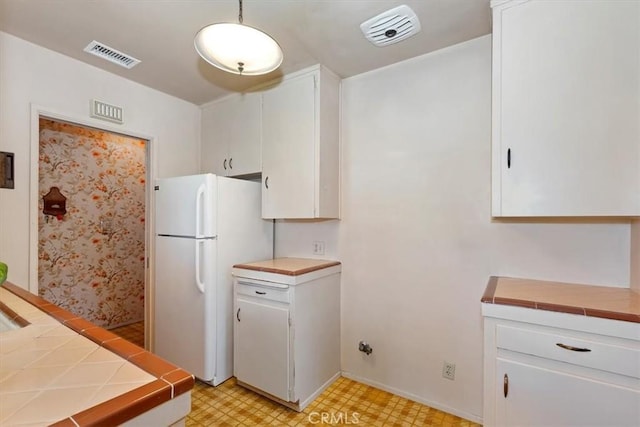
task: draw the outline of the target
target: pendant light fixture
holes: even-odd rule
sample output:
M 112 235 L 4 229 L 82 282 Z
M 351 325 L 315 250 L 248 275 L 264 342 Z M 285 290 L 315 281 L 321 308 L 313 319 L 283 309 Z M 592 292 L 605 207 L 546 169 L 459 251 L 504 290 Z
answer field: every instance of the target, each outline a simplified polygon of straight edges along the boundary
M 242 75 L 259 75 L 268 73 L 278 68 L 283 61 L 283 53 L 277 42 L 269 35 L 253 27 L 243 24 L 243 9 L 242 0 L 239 0 L 239 23 L 215 23 L 202 28 L 196 35 L 194 41 L 195 49 L 202 58 L 212 65 L 224 71 Z

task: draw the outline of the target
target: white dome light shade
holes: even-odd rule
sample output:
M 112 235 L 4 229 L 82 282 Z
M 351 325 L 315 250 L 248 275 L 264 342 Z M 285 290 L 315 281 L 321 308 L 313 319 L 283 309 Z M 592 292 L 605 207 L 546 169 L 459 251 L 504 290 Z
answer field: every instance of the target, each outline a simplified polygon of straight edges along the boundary
M 218 23 L 204 27 L 197 33 L 194 41 L 195 49 L 202 58 L 215 67 L 228 72 L 245 75 L 259 75 L 268 73 L 278 68 L 283 61 L 283 53 L 277 42 L 267 34 L 255 28 L 241 24 L 229 23 Z

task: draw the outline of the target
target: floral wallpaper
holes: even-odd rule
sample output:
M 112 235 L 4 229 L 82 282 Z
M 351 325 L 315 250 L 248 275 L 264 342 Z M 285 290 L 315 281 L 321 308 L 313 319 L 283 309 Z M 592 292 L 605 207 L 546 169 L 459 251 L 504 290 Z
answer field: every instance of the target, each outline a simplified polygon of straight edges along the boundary
M 39 166 L 39 252 L 38 256 L 39 294 L 44 298 L 102 327 L 109 328 L 144 320 L 145 201 L 146 157 L 145 145 L 146 141 L 47 119 L 40 119 Z M 43 197 L 52 187 L 57 187 L 66 198 L 66 214 L 61 217 L 43 214 Z

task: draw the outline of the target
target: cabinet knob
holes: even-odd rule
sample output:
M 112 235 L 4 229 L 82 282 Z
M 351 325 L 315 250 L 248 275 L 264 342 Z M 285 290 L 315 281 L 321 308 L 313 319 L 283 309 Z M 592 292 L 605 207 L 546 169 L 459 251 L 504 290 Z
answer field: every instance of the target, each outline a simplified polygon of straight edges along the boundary
M 227 170 L 227 159 L 224 159 L 223 166 L 224 170 Z
M 508 394 L 509 382 L 508 376 L 505 372 L 503 382 L 503 389 L 504 397 L 506 398 Z
M 269 178 L 268 175 L 265 179 L 265 186 L 267 190 L 269 188 L 268 183 Z
M 230 158 L 229 161 L 229 168 L 232 169 L 232 158 Z
M 510 168 L 511 166 L 511 151 L 510 147 L 507 151 L 507 167 Z
M 240 321 L 240 315 L 239 317 L 240 313 L 240 308 L 238 308 L 236 315 L 237 320 Z

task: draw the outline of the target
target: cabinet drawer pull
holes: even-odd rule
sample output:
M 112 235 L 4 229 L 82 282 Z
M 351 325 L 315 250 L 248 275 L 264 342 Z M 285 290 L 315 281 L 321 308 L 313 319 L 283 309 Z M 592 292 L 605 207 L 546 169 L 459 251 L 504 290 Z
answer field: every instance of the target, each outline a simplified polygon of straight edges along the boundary
M 259 295 L 266 295 L 266 292 L 262 291 L 257 291 L 256 289 L 255 293 Z
M 563 344 L 561 343 L 556 343 L 557 346 L 564 349 L 572 351 L 581 352 L 590 352 L 591 350 L 587 348 L 581 348 Z
M 267 190 L 269 188 L 268 183 L 269 178 L 268 175 L 265 179 L 265 186 Z
M 232 158 L 230 158 L 229 161 L 229 168 L 232 169 Z
M 227 170 L 227 159 L 224 159 L 223 166 L 224 170 Z
M 508 395 L 508 393 L 509 381 L 508 376 L 505 372 L 503 382 L 503 391 L 505 399 Z
M 236 315 L 237 320 L 240 321 L 240 315 L 239 317 L 240 312 L 240 308 L 238 308 Z
M 510 168 L 511 166 L 511 151 L 510 147 L 507 151 L 507 167 Z

